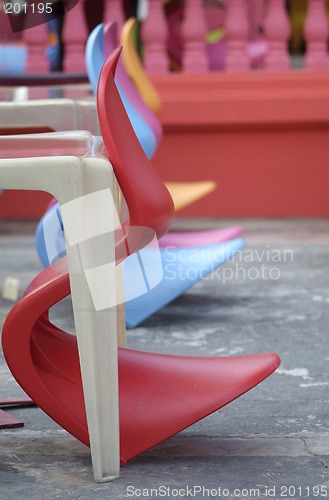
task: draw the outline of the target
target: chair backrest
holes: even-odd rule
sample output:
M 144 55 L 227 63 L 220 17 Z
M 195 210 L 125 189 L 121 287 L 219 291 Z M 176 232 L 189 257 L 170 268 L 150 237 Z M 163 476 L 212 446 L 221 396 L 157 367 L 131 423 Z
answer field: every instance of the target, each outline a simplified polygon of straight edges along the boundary
M 161 99 L 156 89 L 144 70 L 135 46 L 135 31 L 137 22 L 135 18 L 130 18 L 125 23 L 121 31 L 121 43 L 124 48 L 123 56 L 124 64 L 128 74 L 133 81 L 141 96 L 148 106 L 152 109 L 154 113 L 158 114 L 161 108 Z
M 161 141 L 163 133 L 161 123 L 153 111 L 147 105 L 140 95 L 136 87 L 128 75 L 123 63 L 121 57 L 117 65 L 115 81 L 118 83 L 129 100 L 151 127 L 156 136 L 158 142 Z M 112 51 L 119 46 L 117 31 L 117 22 L 109 22 L 104 25 L 104 54 L 106 59 Z
M 85 53 L 85 57 L 88 77 L 91 85 L 95 94 L 97 90 L 98 81 L 101 69 L 105 61 L 104 53 L 103 48 L 103 34 L 104 24 L 102 23 L 95 27 L 95 28 L 90 34 L 87 41 Z
M 121 87 L 120 83 L 116 79 L 116 83 L 120 97 L 131 122 L 134 130 L 144 150 L 148 157 L 152 157 L 157 147 L 157 141 L 156 136 L 150 125 L 148 123 L 137 110 L 132 102 L 130 101 Z M 96 94 L 100 72 L 105 61 L 104 48 L 104 24 L 99 24 L 92 32 L 89 37 L 87 43 L 85 56 L 88 75 L 95 94 Z
M 116 49 L 109 57 L 104 64 L 100 75 L 97 93 L 97 106 L 101 130 L 107 153 L 129 208 L 130 218 L 130 226 L 151 227 L 159 238 L 167 232 L 172 222 L 174 215 L 174 206 L 170 195 L 159 175 L 143 151 L 130 123 L 121 100 L 114 79 L 116 65 L 122 49 Z

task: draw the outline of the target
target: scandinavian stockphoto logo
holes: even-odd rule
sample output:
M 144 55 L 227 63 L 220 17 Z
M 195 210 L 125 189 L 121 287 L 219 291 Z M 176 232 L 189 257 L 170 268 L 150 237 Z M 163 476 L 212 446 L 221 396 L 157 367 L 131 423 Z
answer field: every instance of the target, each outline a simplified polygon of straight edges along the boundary
M 167 247 L 165 251 L 165 274 L 167 280 L 182 280 L 186 279 L 193 280 L 219 280 L 224 284 L 230 281 L 255 281 L 259 280 L 266 281 L 276 281 L 280 279 L 282 265 L 286 263 L 292 263 L 294 260 L 293 250 L 285 248 L 273 248 L 269 245 L 260 249 L 250 249 L 238 250 L 232 253 L 232 249 L 228 248 L 224 245 L 214 249 L 182 249 L 178 252 L 172 247 Z M 201 267 L 196 264 L 199 262 L 212 262 L 211 270 L 208 266 Z M 218 266 L 218 262 L 222 263 L 226 262 L 226 266 Z M 186 262 L 189 262 L 190 266 L 186 266 Z
M 232 280 L 239 281 L 276 281 L 280 279 L 283 265 L 294 262 L 294 254 L 292 249 L 288 248 L 273 248 L 269 245 L 259 249 L 246 249 L 235 253 L 230 259 L 229 265 L 222 269 L 217 271 L 216 277 L 224 284 Z
M 128 301 L 147 293 L 160 283 L 163 277 L 163 271 L 161 254 L 155 232 L 149 228 L 133 227 L 121 223 L 111 190 L 105 189 L 75 199 L 62 205 L 61 210 L 61 219 L 56 211 L 52 213 L 53 218 L 51 223 L 43 223 L 44 236 L 47 258 L 56 271 L 56 261 L 67 251 L 70 263 L 70 274 L 78 275 L 86 281 L 96 311 L 107 309 Z M 124 278 L 124 294 L 120 286 L 116 286 L 117 280 Z M 138 245 L 144 246 L 141 250 L 132 253 Z M 65 228 L 65 242 L 63 236 L 63 227 L 62 218 Z M 114 250 L 115 246 L 120 249 L 119 253 Z
M 46 23 L 55 19 L 63 17 L 65 13 L 73 8 L 78 4 L 79 0 L 0 0 L 0 9 L 7 15 L 11 28 L 14 33 L 18 32 Z

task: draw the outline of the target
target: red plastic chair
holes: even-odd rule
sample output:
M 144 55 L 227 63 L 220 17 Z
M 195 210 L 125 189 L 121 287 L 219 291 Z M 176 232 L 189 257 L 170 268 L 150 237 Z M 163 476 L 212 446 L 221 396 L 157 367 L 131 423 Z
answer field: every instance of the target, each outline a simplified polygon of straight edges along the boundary
M 216 358 L 171 356 L 124 349 L 119 349 L 120 450 L 121 464 L 217 410 L 244 393 L 269 376 L 279 366 L 279 358 L 272 353 Z M 60 272 L 59 266 L 65 267 L 61 260 L 56 267 L 45 269 L 31 284 L 24 297 L 8 315 L 3 332 L 3 348 L 7 363 L 18 382 L 38 406 L 65 429 L 88 446 L 89 441 L 76 338 L 55 327 L 48 319 L 48 309 L 70 293 L 68 274 L 64 270 Z
M 119 357 L 120 455 L 122 464 L 133 457 L 222 407 L 250 389 L 270 375 L 278 366 L 280 361 L 277 355 L 269 353 L 232 357 L 212 358 L 171 356 L 119 349 Z M 82 381 L 76 338 L 59 329 L 49 321 L 47 310 L 70 293 L 69 277 L 66 268 L 66 259 L 62 259 L 52 267 L 46 269 L 32 282 L 25 295 L 13 308 L 5 321 L 2 339 L 4 355 L 15 378 L 28 395 L 55 421 L 84 443 L 93 447 L 93 442 L 89 436 L 85 406 L 86 391 L 92 390 L 94 385 Z M 160 236 L 167 230 L 173 214 L 172 202 L 162 182 L 146 158 L 132 130 L 119 98 L 113 79 L 118 51 L 104 64 L 97 98 L 99 109 L 100 122 L 108 155 L 112 163 L 130 210 L 130 224 L 150 227 Z M 101 451 L 115 458 L 116 450 L 106 450 L 106 441 L 98 453 L 93 455 L 93 466 L 96 480 L 101 481 L 112 479 L 118 474 L 104 469 Z M 111 415 L 102 413 L 102 403 L 100 413 L 104 430 L 112 425 Z M 102 325 L 98 333 L 111 335 L 106 331 L 102 312 L 92 317 Z M 143 243 L 143 230 L 134 241 L 134 249 Z M 116 246 L 120 249 L 127 240 L 124 234 Z M 106 401 L 106 386 L 103 382 L 101 397 Z M 109 118 L 104 110 L 104 103 L 112 112 Z M 96 433 L 96 438 L 102 441 L 102 435 Z M 110 422 L 103 422 L 107 416 Z M 124 229 L 129 232 L 129 225 Z
M 100 76 L 97 92 L 97 103 L 98 115 L 103 139 L 108 156 L 112 164 L 115 174 L 128 206 L 130 215 L 130 226 L 153 228 L 158 238 L 168 231 L 174 216 L 174 206 L 170 195 L 161 178 L 145 154 L 134 132 L 119 95 L 114 79 L 115 69 L 121 50 L 116 48 L 112 53 L 103 66 Z

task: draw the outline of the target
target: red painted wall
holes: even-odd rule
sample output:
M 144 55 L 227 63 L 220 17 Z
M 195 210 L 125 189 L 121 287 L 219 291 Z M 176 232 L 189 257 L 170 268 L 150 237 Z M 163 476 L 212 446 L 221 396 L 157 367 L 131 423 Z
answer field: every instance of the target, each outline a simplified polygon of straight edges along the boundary
M 329 216 L 329 72 L 316 72 L 292 71 L 288 73 L 215 74 L 192 77 L 174 74 L 169 83 L 165 78 L 154 77 L 153 80 L 162 96 L 164 103 L 161 116 L 165 132 L 164 140 L 154 158 L 154 162 L 163 178 L 173 181 L 215 179 L 218 184 L 218 190 L 179 214 L 189 216 L 270 217 L 303 216 Z
M 281 74 L 261 72 L 244 74 L 231 74 L 216 73 L 205 75 L 187 75 L 175 74 L 152 78 L 163 99 L 161 118 L 164 128 L 164 139 L 155 156 L 154 162 L 164 180 L 179 181 L 215 179 L 219 185 L 217 191 L 180 212 L 182 216 L 272 217 L 301 216 L 329 216 L 329 71 L 317 72 L 296 71 Z M 0 217 L 40 217 L 50 197 L 43 193 L 6 192 L 0 199 Z

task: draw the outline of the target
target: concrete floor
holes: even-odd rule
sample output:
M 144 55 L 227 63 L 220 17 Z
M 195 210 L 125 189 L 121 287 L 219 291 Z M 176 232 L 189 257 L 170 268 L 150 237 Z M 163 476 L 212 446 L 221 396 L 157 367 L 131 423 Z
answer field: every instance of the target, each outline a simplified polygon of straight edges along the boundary
M 281 356 L 282 364 L 275 374 L 248 393 L 218 412 L 132 461 L 123 469 L 120 479 L 108 484 L 94 484 L 88 449 L 62 430 L 37 408 L 11 409 L 10 413 L 25 421 L 25 428 L 0 430 L 0 499 L 102 499 L 158 497 L 225 498 L 324 498 L 329 496 L 329 392 L 329 220 L 295 220 L 192 221 L 177 220 L 176 228 L 206 228 L 240 223 L 245 229 L 246 249 L 211 279 L 205 280 L 148 320 L 139 328 L 128 333 L 128 346 L 137 349 L 187 355 L 231 355 L 273 350 Z M 34 224 L 1 222 L 0 227 L 0 286 L 8 275 L 19 277 L 23 289 L 41 267 L 35 252 L 33 234 Z M 19 396 L 22 392 L 13 379 L 0 355 L 1 397 Z M 57 324 L 70 329 L 73 325 L 69 300 L 56 306 L 53 317 Z M 0 299 L 1 325 L 13 303 Z

